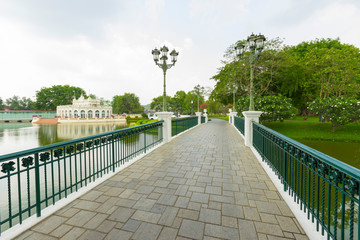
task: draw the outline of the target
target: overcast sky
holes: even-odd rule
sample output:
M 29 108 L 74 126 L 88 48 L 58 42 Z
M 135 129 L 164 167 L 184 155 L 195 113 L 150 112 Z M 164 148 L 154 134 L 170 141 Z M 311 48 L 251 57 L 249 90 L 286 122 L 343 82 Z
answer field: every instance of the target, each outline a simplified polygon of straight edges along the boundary
M 131 92 L 139 96 L 141 104 L 149 104 L 154 97 L 162 95 L 163 89 L 162 70 L 155 65 L 151 54 L 151 50 L 164 44 L 179 51 L 178 61 L 175 66 L 167 71 L 167 95 L 173 96 L 177 90 L 190 91 L 197 84 L 213 87 L 215 82 L 210 79 L 221 65 L 221 61 L 226 48 L 240 39 L 244 39 L 253 32 L 263 34 L 268 38 L 282 37 L 287 45 L 292 45 L 317 38 L 334 38 L 339 37 L 342 42 L 360 47 L 360 0 L 260 0 L 256 1 L 246 0 L 30 0 L 0 0 L 0 97 L 4 100 L 14 95 L 30 97 L 35 101 L 35 92 L 43 87 L 67 84 L 83 88 L 86 92 L 110 100 L 113 96 Z

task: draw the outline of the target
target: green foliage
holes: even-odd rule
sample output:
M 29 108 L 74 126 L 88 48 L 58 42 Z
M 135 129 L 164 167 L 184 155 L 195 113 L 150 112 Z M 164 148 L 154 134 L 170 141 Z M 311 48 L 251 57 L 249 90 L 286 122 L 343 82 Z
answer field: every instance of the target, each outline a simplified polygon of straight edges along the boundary
M 4 110 L 4 104 L 2 98 L 0 98 L 0 110 Z
M 296 110 L 293 106 L 290 99 L 280 95 L 271 95 L 267 96 L 259 97 L 260 96 L 255 97 L 254 102 L 257 111 L 261 111 L 263 112 L 260 117 L 260 121 L 268 121 L 266 122 L 274 121 L 278 121 L 282 122 L 285 119 L 293 118 L 296 114 Z M 249 109 L 249 101 L 250 103 L 249 97 L 241 97 L 237 102 L 236 106 L 236 110 L 240 116 L 243 116 L 241 112 L 246 111 Z
M 142 118 L 148 119 L 148 115 L 145 113 L 143 113 L 141 114 Z
M 360 120 L 360 101 L 355 98 L 343 97 L 338 98 L 332 97 L 321 99 L 315 99 L 313 102 L 309 103 L 309 109 L 310 113 L 317 114 L 321 115 L 322 120 L 331 122 L 332 126 L 332 131 L 334 132 L 341 126 Z
M 66 85 L 55 85 L 53 86 L 48 88 L 44 87 L 40 90 L 36 92 L 36 103 L 35 103 L 38 110 L 56 110 L 56 107 L 60 105 L 67 105 L 72 104 L 72 100 L 75 98 L 78 99 L 83 94 L 86 98 L 86 94 L 85 92 L 82 88 Z
M 269 95 L 276 95 L 280 94 L 292 99 L 292 103 L 304 115 L 308 114 L 307 109 L 307 103 L 317 98 L 336 97 L 346 96 L 347 97 L 360 97 L 360 49 L 352 45 L 341 43 L 339 39 L 318 39 L 311 41 L 301 43 L 295 46 L 284 46 L 281 40 L 277 38 L 266 41 L 264 50 L 254 66 L 254 84 L 255 94 L 260 96 Z M 223 105 L 232 104 L 232 99 L 234 86 L 238 87 L 235 93 L 236 99 L 249 94 L 250 72 L 249 61 L 238 61 L 234 56 L 234 49 L 235 43 L 226 50 L 224 65 L 220 68 L 218 73 L 211 78 L 216 81 L 216 85 L 210 96 L 210 100 L 221 102 Z M 246 52 L 245 57 L 249 55 Z
M 34 102 L 29 98 L 23 97 L 21 98 L 15 95 L 11 98 L 6 99 L 6 106 L 7 104 L 10 108 L 10 110 L 33 110 L 35 109 Z
M 177 91 L 174 97 L 166 96 L 166 104 L 167 108 L 166 111 L 172 111 L 176 113 L 179 112 L 182 114 L 191 114 L 191 112 L 196 112 L 197 108 L 196 102 L 198 98 L 200 103 L 204 102 L 204 96 L 200 94 L 204 94 L 203 90 L 206 88 L 201 87 L 198 92 L 200 95 L 196 94 L 195 90 L 189 91 L 190 92 L 186 93 L 183 91 Z M 163 96 L 158 96 L 160 97 L 153 98 L 153 100 L 150 105 L 151 109 L 158 111 L 162 111 L 163 107 Z M 193 104 L 191 104 L 191 101 L 193 101 Z
M 115 113 L 121 114 L 124 113 L 139 113 L 144 111 L 144 109 L 140 104 L 139 97 L 138 97 L 133 93 L 126 93 L 123 95 L 117 95 L 113 97 L 112 105 L 114 114 Z
M 154 122 L 159 121 L 156 119 L 144 119 L 142 120 L 138 120 L 135 125 L 138 126 L 136 125 L 141 125 Z

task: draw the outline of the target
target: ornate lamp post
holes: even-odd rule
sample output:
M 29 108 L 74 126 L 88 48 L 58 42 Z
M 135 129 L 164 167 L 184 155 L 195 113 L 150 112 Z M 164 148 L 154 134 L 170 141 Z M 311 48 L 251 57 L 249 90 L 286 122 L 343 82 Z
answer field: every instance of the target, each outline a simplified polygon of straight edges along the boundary
M 168 58 L 167 54 L 169 50 L 165 45 L 159 50 L 156 48 L 153 50 L 152 51 L 153 57 L 156 65 L 160 67 L 163 71 L 164 77 L 164 84 L 163 103 L 163 112 L 165 112 L 166 108 L 166 73 L 167 69 L 170 69 L 173 65 L 174 67 L 176 60 L 177 62 L 177 57 L 179 53 L 175 51 L 175 49 L 171 51 L 170 55 L 171 57 L 172 64 L 167 64 L 167 60 Z M 158 63 L 160 54 L 161 54 L 160 61 L 161 59 L 160 63 Z
M 191 116 L 193 112 L 193 100 L 191 100 Z
M 253 79 L 254 65 L 260 56 L 264 46 L 264 41 L 265 43 L 266 39 L 262 34 L 257 35 L 251 34 L 247 39 L 247 44 L 246 44 L 249 48 L 250 56 L 247 58 L 243 57 L 242 55 L 246 47 L 243 43 L 238 43 L 235 48 L 235 49 L 240 60 L 242 59 L 244 60 L 248 60 L 250 64 L 250 102 L 249 111 L 254 111 L 254 96 Z
M 235 112 L 235 95 L 238 89 L 237 85 L 235 84 L 234 83 L 233 90 L 233 112 Z

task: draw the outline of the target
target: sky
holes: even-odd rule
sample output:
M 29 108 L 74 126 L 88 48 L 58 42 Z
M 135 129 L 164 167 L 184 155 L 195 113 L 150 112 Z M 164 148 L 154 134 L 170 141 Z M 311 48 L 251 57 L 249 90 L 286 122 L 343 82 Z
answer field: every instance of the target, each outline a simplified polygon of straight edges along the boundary
M 88 93 L 109 100 L 115 95 L 121 95 L 127 92 L 137 94 L 142 105 L 149 104 L 153 98 L 163 94 L 163 74 L 161 69 L 155 65 L 151 51 L 164 45 L 179 52 L 178 60 L 174 66 L 167 71 L 166 86 L 167 95 L 173 96 L 178 90 L 191 91 L 197 84 L 212 88 L 216 83 L 211 79 L 222 65 L 223 56 L 227 48 L 238 40 L 247 38 L 251 33 L 262 34 L 269 39 L 280 37 L 288 45 L 293 45 L 318 38 L 340 38 L 341 42 L 351 44 L 360 47 L 360 0 L 256 0 L 68 0 L 0 0 L 0 96 L 4 101 L 14 95 L 35 99 L 36 92 L 43 87 L 66 84 L 84 89 Z

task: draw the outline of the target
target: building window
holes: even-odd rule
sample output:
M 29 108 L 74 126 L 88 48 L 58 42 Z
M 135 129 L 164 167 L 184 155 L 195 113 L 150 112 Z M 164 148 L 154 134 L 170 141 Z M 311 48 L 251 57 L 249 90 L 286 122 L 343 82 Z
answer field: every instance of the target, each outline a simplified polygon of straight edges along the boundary
M 76 109 L 74 112 L 74 118 L 77 118 L 78 116 L 78 111 Z
M 102 113 L 102 118 L 105 118 L 105 110 L 103 110 Z
M 92 118 L 93 117 L 93 113 L 92 110 L 89 110 L 88 113 L 88 118 Z
M 85 111 L 83 110 L 81 110 L 81 118 L 85 118 Z
M 98 118 L 99 118 L 99 111 L 97 109 L 95 112 L 95 117 Z

